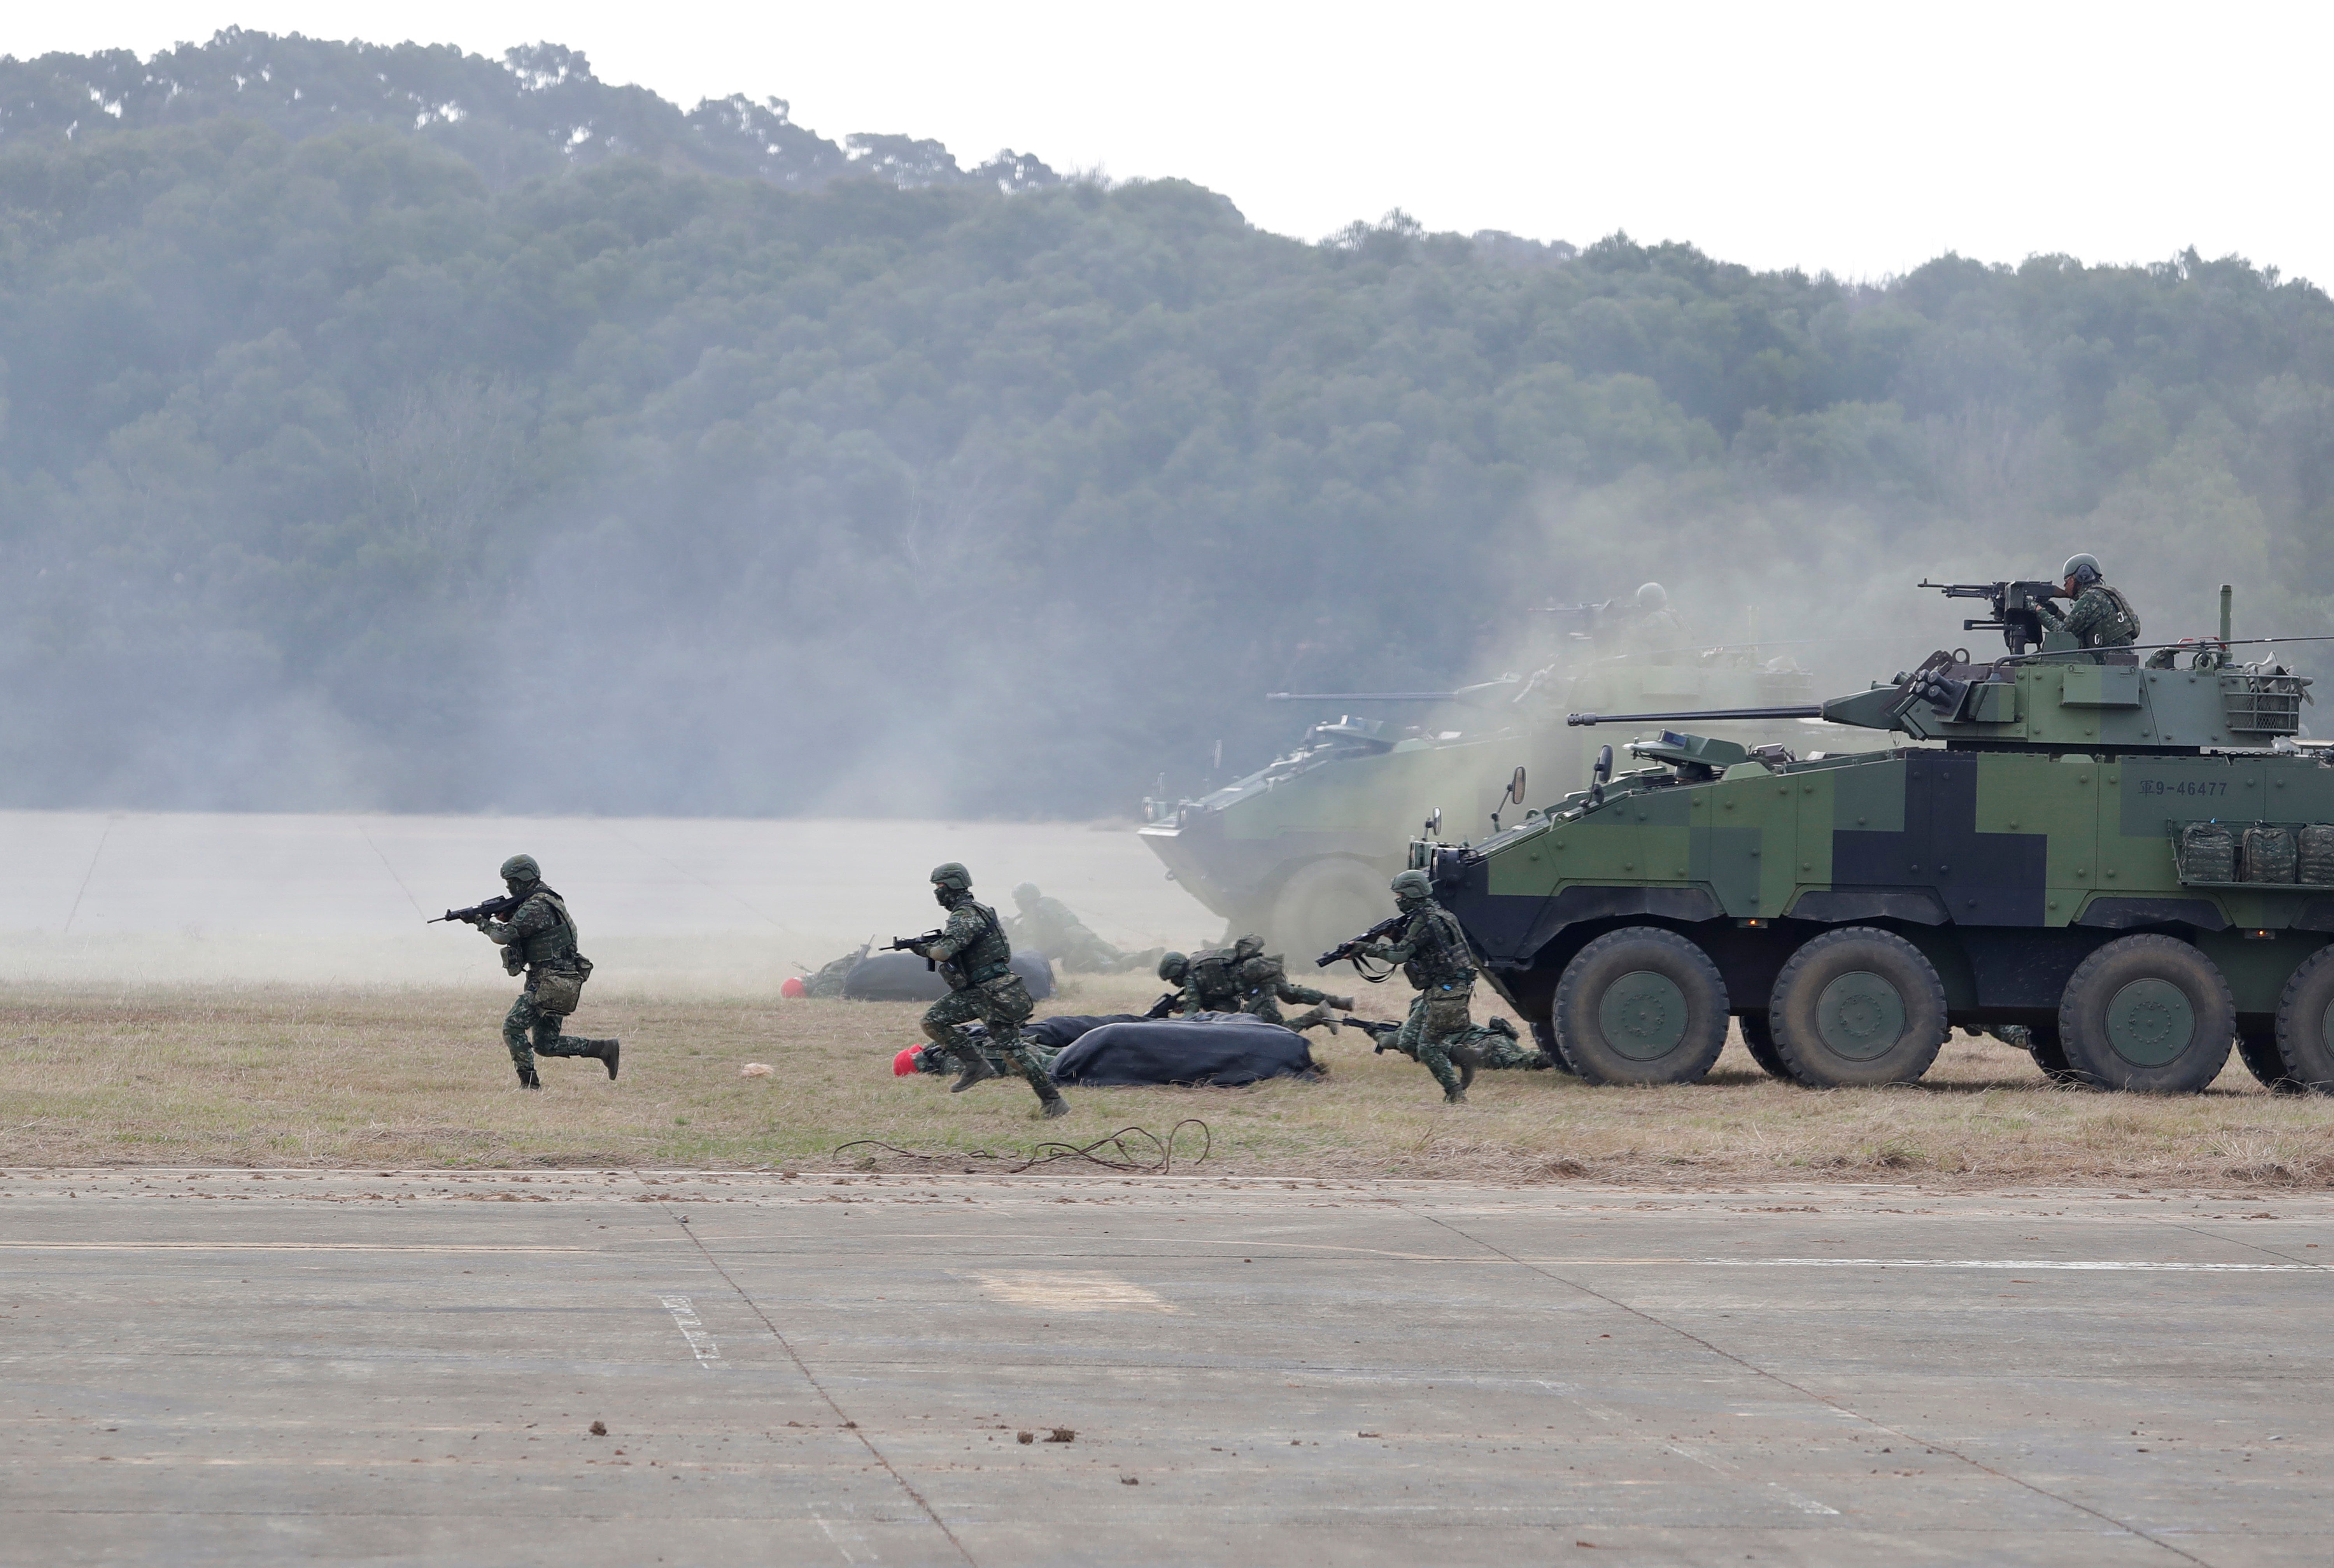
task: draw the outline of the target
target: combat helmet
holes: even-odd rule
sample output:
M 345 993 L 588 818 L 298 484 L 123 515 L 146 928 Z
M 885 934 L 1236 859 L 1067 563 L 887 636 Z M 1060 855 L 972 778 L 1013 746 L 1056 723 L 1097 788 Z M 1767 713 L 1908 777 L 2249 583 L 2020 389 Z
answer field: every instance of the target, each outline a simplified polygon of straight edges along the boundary
M 1666 608 L 1668 596 L 1663 585 L 1656 582 L 1649 582 L 1641 585 L 1635 592 L 1635 603 L 1640 611 L 1648 612 L 1656 611 Z
M 1161 980 L 1178 984 L 1187 976 L 1190 960 L 1186 955 L 1179 951 L 1169 950 L 1162 955 L 1157 967 L 1157 976 Z
M 1413 869 L 1401 871 L 1391 880 L 1390 889 L 1398 899 L 1427 899 L 1432 896 L 1432 883 L 1423 871 Z
M 929 879 L 934 884 L 958 891 L 969 891 L 972 886 L 969 870 L 960 862 L 946 862 L 933 868 Z
M 1011 895 L 1017 905 L 1027 905 L 1036 903 L 1041 897 L 1041 891 L 1036 884 L 1026 881 L 1013 888 Z
M 2087 588 L 2103 579 L 2103 572 L 2096 556 L 2087 553 L 2080 553 L 2069 557 L 2061 569 L 2059 579 L 2062 582 L 2070 578 L 2076 582 L 2078 589 Z
M 519 854 L 506 859 L 500 867 L 499 876 L 506 881 L 536 881 L 541 880 L 539 865 L 532 855 Z

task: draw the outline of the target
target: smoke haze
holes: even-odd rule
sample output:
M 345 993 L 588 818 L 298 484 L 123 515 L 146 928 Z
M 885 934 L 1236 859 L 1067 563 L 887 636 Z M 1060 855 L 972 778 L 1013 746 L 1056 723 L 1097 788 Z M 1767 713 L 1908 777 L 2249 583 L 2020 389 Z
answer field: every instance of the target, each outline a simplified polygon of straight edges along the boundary
M 1072 179 L 1018 152 L 967 168 L 938 144 L 887 135 L 823 140 L 768 101 L 678 106 L 595 82 L 582 57 L 545 45 L 503 60 L 233 34 L 165 56 L 0 62 L 0 798 L 20 806 L 626 815 L 1075 818 L 1124 814 L 1162 780 L 1175 794 L 1255 767 L 1288 742 L 1298 716 L 1256 700 L 1267 689 L 1436 688 L 1508 669 L 1536 611 L 1664 582 L 1696 641 L 1789 641 L 1824 689 L 1848 689 L 1977 635 L 1914 579 L 2047 576 L 2075 548 L 2098 553 L 2157 636 L 2208 630 L 2217 582 L 2237 583 L 2242 631 L 2324 631 L 2334 491 L 2334 310 L 2320 292 L 2236 259 L 2106 269 L 2047 256 L 2010 270 L 1949 257 L 1876 285 L 1730 266 L 1685 246 L 1428 234 L 1397 214 L 1309 245 L 1264 234 L 1197 186 Z

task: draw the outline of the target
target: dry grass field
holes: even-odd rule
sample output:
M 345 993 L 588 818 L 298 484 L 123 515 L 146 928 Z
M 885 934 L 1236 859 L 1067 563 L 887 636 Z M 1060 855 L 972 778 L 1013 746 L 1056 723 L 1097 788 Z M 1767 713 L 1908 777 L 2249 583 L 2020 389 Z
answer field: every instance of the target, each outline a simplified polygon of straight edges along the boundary
M 1329 1078 L 1234 1090 L 1070 1090 L 1074 1116 L 1044 1124 L 1018 1081 L 951 1096 L 939 1079 L 892 1075 L 891 1054 L 915 1038 L 915 1006 L 834 1001 L 587 1001 L 577 1032 L 624 1037 L 623 1075 L 611 1084 L 596 1062 L 549 1061 L 543 1094 L 517 1092 L 497 1030 L 506 995 L 478 990 L 342 991 L 285 987 L 0 992 L 0 1163 L 19 1167 L 124 1165 L 762 1168 L 1009 1170 L 1050 1140 L 1081 1144 L 1130 1124 L 1163 1131 L 1185 1117 L 1205 1121 L 1213 1138 L 1205 1172 L 1675 1184 L 1830 1180 L 1992 1188 L 2035 1183 L 2281 1187 L 2334 1185 L 2334 1101 L 2269 1096 L 2233 1062 L 2211 1092 L 2171 1100 L 2049 1088 L 2020 1052 L 1958 1034 L 1919 1086 L 1814 1093 L 1768 1080 L 1736 1044 L 1704 1084 L 1667 1089 L 1596 1089 L 1549 1073 L 1485 1073 L 1464 1107 L 1445 1107 L 1424 1071 L 1393 1054 L 1374 1058 L 1358 1031 L 1316 1041 Z M 1156 984 L 1118 978 L 1074 981 L 1040 1012 L 1139 1011 Z M 1388 1016 L 1403 998 L 1392 987 L 1366 996 L 1364 1009 Z M 834 1150 L 866 1138 L 930 1157 Z M 1199 1151 L 1187 1130 L 1178 1169 Z M 770 1076 L 740 1076 L 755 1062 L 775 1067 Z

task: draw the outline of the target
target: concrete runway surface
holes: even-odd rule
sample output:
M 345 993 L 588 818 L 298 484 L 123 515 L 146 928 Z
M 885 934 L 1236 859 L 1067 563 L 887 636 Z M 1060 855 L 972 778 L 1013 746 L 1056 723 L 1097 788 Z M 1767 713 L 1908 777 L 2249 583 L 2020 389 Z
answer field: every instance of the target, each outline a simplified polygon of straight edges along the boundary
M 5 1557 L 9 1562 L 919 1564 L 1288 1563 L 2317 1564 L 2326 1562 L 2334 1198 L 2051 1193 L 1946 1198 L 1904 1188 L 1765 1188 L 1713 1194 L 1087 1174 L 998 1178 L 568 1172 L 429 1174 L 137 1170 L 0 1174 Z
M 1215 939 L 1224 924 L 1176 885 L 1127 823 L 318 815 L 0 811 L 0 967 L 12 979 L 60 982 L 466 984 L 508 989 L 491 948 L 464 928 L 425 926 L 426 918 L 502 893 L 496 870 L 510 853 L 533 852 L 570 903 L 595 962 L 599 994 L 768 993 L 797 968 L 813 968 L 874 935 L 882 941 L 939 923 L 926 875 L 941 860 L 967 861 L 981 897 L 1011 911 L 1011 887 L 1029 880 L 1072 905 L 1103 937 L 1134 948 Z

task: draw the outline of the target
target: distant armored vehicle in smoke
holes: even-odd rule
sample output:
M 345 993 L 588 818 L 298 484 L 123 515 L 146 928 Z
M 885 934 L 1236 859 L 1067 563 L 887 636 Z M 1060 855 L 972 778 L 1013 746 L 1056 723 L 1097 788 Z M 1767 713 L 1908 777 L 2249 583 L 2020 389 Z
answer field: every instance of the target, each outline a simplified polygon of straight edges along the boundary
M 2201 1090 L 2222 1072 L 2233 1039 L 2252 1073 L 2272 1088 L 2334 1090 L 2334 761 L 2299 736 L 2310 682 L 2271 658 L 2236 663 L 2223 592 L 2221 636 L 2149 649 L 2086 648 L 2042 609 L 2052 583 L 1932 585 L 1992 601 L 1993 618 L 1963 624 L 2001 630 L 2009 653 L 1986 661 L 1943 649 L 1889 680 L 1808 708 L 1778 706 L 1771 717 L 1809 716 L 1902 737 L 1884 749 L 1808 759 L 1677 730 L 1625 747 L 1647 765 L 1613 777 L 1607 747 L 1588 785 L 1471 846 L 1414 839 L 1410 856 L 1460 921 L 1490 982 L 1572 1070 L 1596 1082 L 1682 1082 L 1700 1079 L 1721 1053 L 1731 1014 L 1766 1070 L 1816 1087 L 1906 1082 L 1926 1071 L 1952 1025 L 1984 1029 L 2024 1044 L 2053 1079 L 2168 1093 Z M 1678 712 L 1631 712 L 1618 723 L 1690 723 Z M 1592 710 L 1570 716 L 1581 728 L 1616 721 Z
M 1516 676 L 1443 693 L 1272 694 L 1275 700 L 1351 703 L 1355 711 L 1309 727 L 1295 749 L 1261 769 L 1196 800 L 1149 802 L 1141 835 L 1182 886 L 1237 930 L 1260 930 L 1274 948 L 1316 954 L 1377 917 L 1389 877 L 1403 866 L 1406 842 L 1431 818 L 1457 836 L 1477 836 L 1527 799 L 1530 780 L 1576 780 L 1587 771 L 1588 741 L 1562 723 L 1567 710 L 1652 707 L 1766 707 L 1812 702 L 1810 678 L 1788 658 L 1761 659 L 1751 645 L 1709 650 L 1670 645 L 1677 623 L 1657 585 L 1648 584 L 1633 601 L 1571 607 L 1566 654 L 1526 680 Z M 1749 745 L 1806 736 L 1807 726 L 1766 718 L 1727 729 Z M 1373 709 L 1424 712 L 1424 721 L 1409 725 L 1363 715 Z

